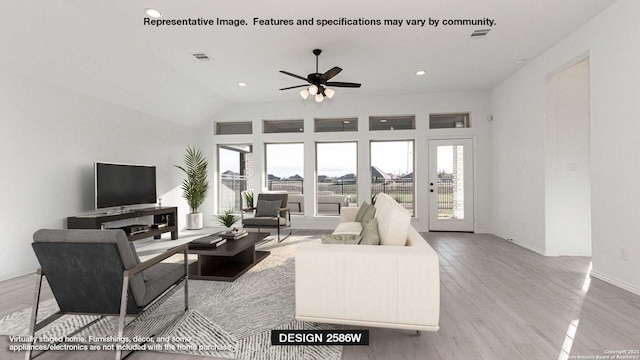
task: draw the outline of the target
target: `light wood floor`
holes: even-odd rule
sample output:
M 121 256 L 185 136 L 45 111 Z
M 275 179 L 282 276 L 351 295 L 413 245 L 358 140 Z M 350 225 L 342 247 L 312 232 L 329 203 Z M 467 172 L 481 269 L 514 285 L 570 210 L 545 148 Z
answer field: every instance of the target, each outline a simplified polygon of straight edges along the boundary
M 593 358 L 597 355 L 605 355 L 605 350 L 640 350 L 640 297 L 596 279 L 587 280 L 590 258 L 570 257 L 544 257 L 491 235 L 458 233 L 424 233 L 425 238 L 440 255 L 441 279 L 441 302 L 440 331 L 433 333 L 423 332 L 420 337 L 409 331 L 370 329 L 370 346 L 345 347 L 342 358 L 346 360 L 357 359 L 516 359 L 562 359 L 563 348 L 572 355 L 585 355 Z M 31 305 L 35 276 L 25 276 L 0 283 L 0 317 Z M 113 353 L 60 353 L 48 352 L 38 359 L 113 359 Z M 202 359 L 194 356 L 182 356 L 148 352 L 135 354 L 129 359 Z M 0 340 L 0 359 L 21 359 L 24 355 L 7 352 L 8 340 L 3 336 Z M 48 288 L 42 298 L 52 298 Z M 301 234 L 313 234 L 313 231 L 302 231 Z

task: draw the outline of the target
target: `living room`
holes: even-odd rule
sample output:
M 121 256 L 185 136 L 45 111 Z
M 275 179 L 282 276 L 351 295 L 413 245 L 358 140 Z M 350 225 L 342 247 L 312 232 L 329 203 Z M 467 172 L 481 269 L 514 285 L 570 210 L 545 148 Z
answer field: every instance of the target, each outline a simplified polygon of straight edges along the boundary
M 271 4 L 236 5 L 199 2 L 187 6 L 161 2 L 150 4 L 86 4 L 78 1 L 10 3 L 0 16 L 4 49 L 0 56 L 0 116 L 4 123 L 2 160 L 6 168 L 0 181 L 6 193 L 2 213 L 5 235 L 0 263 L 3 317 L 32 306 L 35 269 L 40 267 L 30 244 L 37 229 L 66 229 L 67 217 L 95 212 L 94 162 L 155 165 L 157 194 L 164 206 L 177 206 L 181 243 L 218 229 L 213 216 L 221 212 L 219 146 L 252 145 L 254 174 L 247 187 L 259 193 L 268 187 L 267 144 L 303 143 L 301 214 L 292 215 L 293 236 L 280 246 L 304 237 L 317 239 L 337 226 L 340 216 L 317 215 L 317 145 L 328 143 L 355 143 L 356 205 L 371 198 L 372 144 L 383 141 L 411 141 L 414 180 L 411 224 L 440 255 L 442 303 L 439 333 L 416 335 L 372 328 L 368 348 L 344 347 L 342 358 L 387 358 L 399 350 L 398 358 L 509 358 L 509 350 L 518 349 L 511 358 L 547 358 L 553 347 L 559 355 L 611 355 L 608 351 L 637 349 L 640 287 L 640 252 L 633 200 L 640 196 L 634 182 L 640 175 L 633 153 L 640 107 L 637 103 L 640 51 L 637 44 L 639 5 L 634 0 L 525 3 L 508 5 L 491 2 L 442 5 L 415 2 L 392 9 L 379 5 L 345 6 L 337 15 L 328 10 L 332 3 L 310 4 L 306 10 L 279 9 Z M 483 256 L 495 271 L 506 273 L 520 260 L 532 271 L 493 278 L 514 286 L 518 278 L 550 290 L 547 298 L 573 298 L 576 302 L 552 304 L 522 295 L 512 309 L 536 308 L 530 313 L 554 324 L 539 330 L 541 341 L 505 337 L 504 332 L 524 332 L 520 324 L 499 326 L 497 332 L 474 322 L 474 331 L 459 328 L 451 311 L 488 320 L 469 310 L 464 301 L 445 298 L 445 292 L 482 297 L 501 286 L 487 278 L 481 287 L 468 279 L 475 274 L 499 276 L 484 267 Z M 473 186 L 472 233 L 431 233 L 430 141 L 462 138 L 472 140 Z M 549 114 L 549 84 L 557 74 L 588 60 L 588 148 L 578 156 L 562 149 L 563 140 L 585 132 L 563 127 Z M 316 28 L 252 25 L 254 16 L 297 19 L 342 17 L 365 18 L 493 18 L 495 23 L 483 39 L 468 39 L 477 26 L 434 27 L 429 29 L 356 26 Z M 179 188 L 184 176 L 174 165 L 182 164 L 186 146 L 201 148 L 209 163 L 210 193 L 202 207 L 206 229 L 199 231 L 183 229 L 189 208 Z M 305 75 L 315 71 L 314 48 L 323 49 L 317 58 L 321 74 L 335 65 L 345 69 L 333 80 L 363 83 L 361 88 L 337 88 L 335 95 L 320 102 L 299 97 L 298 90 L 277 91 L 301 82 L 279 70 Z M 249 19 L 249 25 L 237 27 L 152 27 L 142 25 L 147 6 L 159 9 L 163 19 L 208 18 Z M 586 175 L 588 203 L 576 210 L 556 200 L 556 183 Z M 430 128 L 431 114 L 470 113 L 470 127 L 439 129 Z M 356 119 L 357 131 L 315 132 L 317 119 Z M 370 130 L 373 119 L 413 116 L 413 129 Z M 302 120 L 303 131 L 296 133 L 263 133 L 264 121 Z M 219 135 L 217 124 L 251 122 L 252 134 Z M 571 316 L 558 321 L 539 308 L 556 306 L 584 314 L 578 325 Z M 174 246 L 165 234 L 162 245 L 149 239 L 136 245 L 144 256 Z M 577 335 L 573 352 L 566 350 L 566 342 L 573 327 Z M 576 292 L 555 289 L 564 281 L 576 285 Z M 502 266 L 491 259 L 490 251 L 501 251 Z M 503 352 L 492 337 L 523 346 L 506 345 Z M 578 225 L 572 216 L 581 211 L 589 216 Z M 568 232 L 580 235 L 581 242 L 566 242 Z M 584 319 L 596 313 L 602 329 Z M 593 279 L 590 291 L 581 293 L 586 278 Z M 192 53 L 204 52 L 212 59 L 200 61 Z M 498 311 L 486 300 L 487 314 Z M 138 357 L 161 355 L 136 353 Z

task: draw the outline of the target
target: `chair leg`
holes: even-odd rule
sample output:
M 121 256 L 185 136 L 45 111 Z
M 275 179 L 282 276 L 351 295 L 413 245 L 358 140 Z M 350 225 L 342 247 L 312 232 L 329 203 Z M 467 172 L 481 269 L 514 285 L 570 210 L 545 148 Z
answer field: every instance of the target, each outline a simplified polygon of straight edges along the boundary
M 185 311 L 187 311 L 189 302 L 188 297 L 188 282 L 189 272 L 188 267 L 189 269 L 188 262 L 188 252 L 185 248 L 184 255 L 184 260 L 185 278 L 184 283 L 185 281 L 184 288 L 185 292 L 184 295 L 185 307 Z
M 37 314 L 39 306 L 39 300 L 41 293 L 41 287 L 43 275 L 42 269 L 38 269 L 37 273 L 36 284 L 33 303 L 30 323 L 29 328 L 29 335 L 30 339 L 29 346 L 25 355 L 25 360 L 30 360 L 32 357 L 32 347 L 34 344 L 37 318 Z
M 123 282 L 121 298 L 121 302 L 119 318 L 118 325 L 118 341 L 123 338 L 124 332 L 124 327 L 125 323 L 127 306 L 128 290 L 128 286 L 129 278 L 126 273 L 123 277 Z M 116 343 L 116 355 L 115 360 L 121 360 L 122 356 L 122 344 Z
M 280 226 L 278 226 L 277 229 L 278 236 L 277 241 L 279 243 L 283 241 L 288 238 L 292 233 L 290 229 L 289 234 L 282 238 L 280 238 Z

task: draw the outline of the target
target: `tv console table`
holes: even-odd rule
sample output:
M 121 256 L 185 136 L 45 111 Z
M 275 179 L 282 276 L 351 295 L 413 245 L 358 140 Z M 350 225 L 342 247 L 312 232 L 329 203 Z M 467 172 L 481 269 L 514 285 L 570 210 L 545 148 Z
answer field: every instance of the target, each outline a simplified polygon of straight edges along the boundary
M 100 213 L 75 216 L 67 218 L 67 229 L 100 229 L 104 228 L 104 224 L 115 221 L 149 216 L 153 216 L 153 223 L 158 224 L 162 223 L 167 225 L 164 227 L 154 228 L 142 233 L 127 235 L 130 242 L 152 236 L 156 239 L 160 239 L 162 233 L 171 232 L 171 239 L 174 240 L 178 239 L 178 230 L 177 207 L 152 207 L 150 208 L 134 209 L 123 212 L 113 213 Z

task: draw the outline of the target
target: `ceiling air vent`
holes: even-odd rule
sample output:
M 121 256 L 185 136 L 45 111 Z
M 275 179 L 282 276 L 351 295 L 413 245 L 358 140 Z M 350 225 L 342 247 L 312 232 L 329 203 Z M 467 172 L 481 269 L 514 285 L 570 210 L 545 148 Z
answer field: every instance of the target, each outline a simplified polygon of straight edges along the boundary
M 473 38 L 480 38 L 486 36 L 491 29 L 478 29 L 480 30 L 475 30 L 471 35 L 470 37 Z
M 192 55 L 197 59 L 201 61 L 208 61 L 212 59 L 207 55 L 208 54 L 203 53 L 193 53 Z

